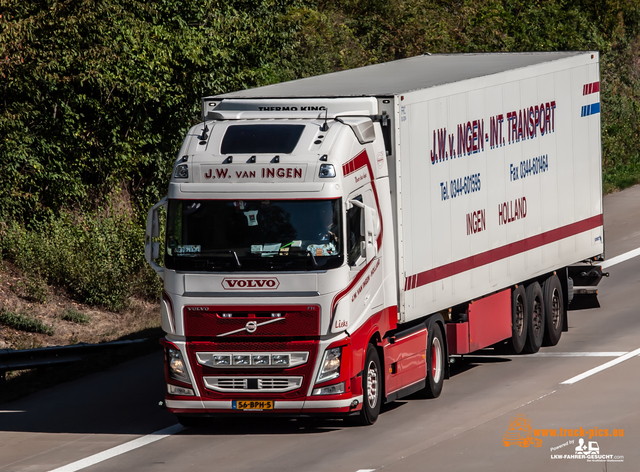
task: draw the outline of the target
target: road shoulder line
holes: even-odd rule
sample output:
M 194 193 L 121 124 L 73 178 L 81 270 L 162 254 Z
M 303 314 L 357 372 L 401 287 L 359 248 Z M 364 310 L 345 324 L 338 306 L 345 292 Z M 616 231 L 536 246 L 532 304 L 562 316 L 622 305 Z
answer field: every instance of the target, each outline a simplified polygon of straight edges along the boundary
M 625 361 L 633 357 L 640 355 L 640 348 L 626 354 L 585 372 L 569 379 L 565 381 L 561 382 L 561 385 L 571 385 L 577 382 L 609 368 Z
M 74 472 L 94 465 L 130 451 L 147 445 L 182 431 L 184 428 L 181 424 L 176 424 L 167 428 L 155 432 L 93 455 L 50 471 L 48 472 Z

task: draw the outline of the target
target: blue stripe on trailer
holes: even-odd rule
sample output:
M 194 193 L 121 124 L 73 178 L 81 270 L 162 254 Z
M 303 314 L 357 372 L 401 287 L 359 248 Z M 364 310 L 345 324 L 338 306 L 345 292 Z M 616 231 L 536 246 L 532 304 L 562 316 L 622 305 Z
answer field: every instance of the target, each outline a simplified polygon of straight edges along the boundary
M 583 117 L 595 114 L 600 113 L 600 103 L 598 102 L 593 104 L 589 105 L 582 106 L 581 111 L 581 117 Z

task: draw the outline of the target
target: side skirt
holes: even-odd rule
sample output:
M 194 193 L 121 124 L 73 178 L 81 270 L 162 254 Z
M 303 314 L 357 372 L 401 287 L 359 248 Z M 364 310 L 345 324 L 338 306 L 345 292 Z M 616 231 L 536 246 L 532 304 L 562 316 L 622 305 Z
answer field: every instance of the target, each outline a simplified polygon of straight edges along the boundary
M 408 396 L 421 390 L 426 387 L 426 378 L 418 382 L 391 393 L 385 398 L 385 403 L 388 403 L 404 397 Z

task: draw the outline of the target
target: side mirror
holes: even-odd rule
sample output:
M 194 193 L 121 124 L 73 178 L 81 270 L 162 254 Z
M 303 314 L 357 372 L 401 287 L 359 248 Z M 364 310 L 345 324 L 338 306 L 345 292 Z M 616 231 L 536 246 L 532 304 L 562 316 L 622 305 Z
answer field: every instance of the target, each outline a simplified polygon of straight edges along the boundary
M 145 238 L 145 258 L 150 265 L 163 280 L 164 278 L 164 268 L 156 263 L 155 261 L 159 256 L 160 246 L 159 242 L 154 241 L 154 238 L 160 237 L 160 229 L 158 211 L 159 207 L 166 207 L 167 203 L 167 196 L 150 209 L 148 213 Z

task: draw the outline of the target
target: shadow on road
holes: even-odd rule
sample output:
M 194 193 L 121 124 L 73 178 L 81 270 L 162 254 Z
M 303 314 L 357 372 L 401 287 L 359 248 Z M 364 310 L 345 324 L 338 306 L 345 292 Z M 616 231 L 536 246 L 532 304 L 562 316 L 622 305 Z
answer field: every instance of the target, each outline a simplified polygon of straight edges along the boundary
M 158 406 L 164 396 L 163 360 L 161 351 L 116 366 L 111 369 L 53 387 L 16 401 L 0 405 L 0 431 L 90 434 L 146 434 L 163 429 L 176 423 L 175 417 Z M 266 434 L 296 434 L 321 433 L 343 428 L 349 424 L 339 419 L 229 418 L 215 419 L 204 428 L 189 428 L 180 434 L 235 435 Z M 451 366 L 451 377 L 488 363 L 510 362 L 510 358 L 474 356 L 458 357 Z M 407 401 L 397 401 L 382 406 L 382 413 L 392 411 L 405 405 Z M 405 399 L 410 401 L 420 396 L 413 395 Z

